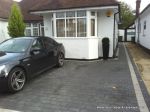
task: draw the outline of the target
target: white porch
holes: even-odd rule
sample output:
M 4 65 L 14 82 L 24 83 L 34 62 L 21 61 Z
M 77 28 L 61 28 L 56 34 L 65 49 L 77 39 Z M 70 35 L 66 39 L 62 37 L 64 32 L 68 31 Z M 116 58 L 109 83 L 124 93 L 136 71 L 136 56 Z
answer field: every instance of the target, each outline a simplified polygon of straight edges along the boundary
M 110 44 L 109 57 L 113 57 L 113 53 L 115 48 L 116 48 L 118 37 L 118 28 L 117 21 L 118 17 L 114 22 L 114 14 L 118 11 L 117 6 L 115 7 L 105 7 L 87 9 L 82 9 L 62 10 L 57 11 L 37 12 L 44 16 L 44 26 L 45 36 L 51 37 L 55 39 L 58 42 L 63 43 L 66 52 L 65 56 L 67 56 L 64 58 L 79 59 L 98 59 L 99 57 L 103 57 L 102 44 L 102 39 L 107 36 L 110 40 Z M 79 15 L 78 17 L 78 13 L 79 11 Z M 109 13 L 109 18 L 108 16 Z

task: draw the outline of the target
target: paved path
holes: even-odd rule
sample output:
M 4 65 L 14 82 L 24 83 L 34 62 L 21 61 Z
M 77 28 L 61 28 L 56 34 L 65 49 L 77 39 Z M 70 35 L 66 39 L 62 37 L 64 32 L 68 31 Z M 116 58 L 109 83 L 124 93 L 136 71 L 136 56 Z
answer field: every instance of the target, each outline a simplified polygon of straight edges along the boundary
M 126 56 L 125 51 L 122 45 L 120 45 L 119 60 L 97 61 L 85 62 L 87 61 L 67 61 L 64 67 L 59 69 L 55 68 L 47 72 L 36 78 L 28 83 L 24 90 L 16 94 L 11 95 L 9 94 L 0 94 L 0 108 L 28 112 L 140 112 L 130 73 L 130 72 Z

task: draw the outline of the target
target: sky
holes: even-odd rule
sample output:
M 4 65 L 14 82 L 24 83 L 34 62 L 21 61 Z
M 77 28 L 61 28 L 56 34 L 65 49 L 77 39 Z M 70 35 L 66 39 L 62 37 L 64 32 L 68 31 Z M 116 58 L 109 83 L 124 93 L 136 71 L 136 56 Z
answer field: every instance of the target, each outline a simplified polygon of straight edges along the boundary
M 126 2 L 129 6 L 130 4 L 130 6 L 134 11 L 136 7 L 136 0 L 119 0 L 117 1 L 121 1 Z M 140 8 L 141 12 L 150 2 L 150 0 L 141 0 L 141 10 Z M 16 1 L 22 1 L 20 0 L 13 0 Z
M 136 7 L 136 0 L 119 0 L 117 1 L 122 1 L 127 3 L 134 11 Z M 142 11 L 150 2 L 150 0 L 141 0 L 141 6 L 140 11 Z

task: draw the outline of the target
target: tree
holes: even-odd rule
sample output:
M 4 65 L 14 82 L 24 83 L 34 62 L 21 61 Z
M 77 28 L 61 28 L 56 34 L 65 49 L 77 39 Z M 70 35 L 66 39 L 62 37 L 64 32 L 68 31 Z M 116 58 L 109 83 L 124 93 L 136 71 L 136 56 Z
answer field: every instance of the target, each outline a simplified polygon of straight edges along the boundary
M 24 24 L 23 18 L 20 7 L 19 6 L 16 2 L 14 2 L 11 9 L 11 13 L 9 18 L 8 27 L 8 31 L 9 35 L 13 38 L 21 36 L 24 36 L 25 26 L 25 22 Z
M 119 25 L 119 28 L 124 29 L 134 21 L 135 17 L 132 10 L 128 4 L 123 2 L 122 1 L 120 6 L 121 10 L 121 16 L 122 22 L 121 20 L 122 24 Z

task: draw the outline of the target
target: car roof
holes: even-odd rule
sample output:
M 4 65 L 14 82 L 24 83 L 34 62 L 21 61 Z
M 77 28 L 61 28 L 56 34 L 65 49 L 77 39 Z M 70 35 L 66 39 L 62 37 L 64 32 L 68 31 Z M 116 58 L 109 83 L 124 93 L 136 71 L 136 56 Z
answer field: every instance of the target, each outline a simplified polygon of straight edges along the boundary
M 13 39 L 36 39 L 40 37 L 34 37 L 30 36 L 32 37 L 18 37 Z

